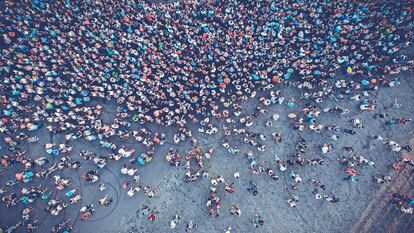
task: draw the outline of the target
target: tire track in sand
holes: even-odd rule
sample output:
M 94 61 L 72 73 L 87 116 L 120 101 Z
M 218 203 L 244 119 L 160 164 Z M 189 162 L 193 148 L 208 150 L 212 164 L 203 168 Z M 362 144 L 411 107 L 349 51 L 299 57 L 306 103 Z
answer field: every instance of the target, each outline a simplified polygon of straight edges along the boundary
M 384 185 L 377 191 L 372 199 L 364 210 L 356 223 L 349 232 L 352 233 L 368 233 L 372 225 L 376 220 L 381 218 L 380 214 L 387 212 L 385 208 L 389 202 L 391 195 L 389 191 L 393 190 L 398 191 L 401 187 L 405 186 L 403 191 L 409 192 L 412 185 L 405 185 L 409 180 L 414 178 L 414 174 L 412 172 L 412 168 L 408 166 L 404 166 L 401 170 L 392 170 L 389 174 L 391 177 L 393 182 L 387 186 Z M 400 222 L 398 216 L 393 222 L 393 224 L 390 224 L 387 232 L 395 232 Z M 409 143 L 412 148 L 414 148 L 414 137 Z M 413 150 L 410 154 L 410 156 L 414 156 Z

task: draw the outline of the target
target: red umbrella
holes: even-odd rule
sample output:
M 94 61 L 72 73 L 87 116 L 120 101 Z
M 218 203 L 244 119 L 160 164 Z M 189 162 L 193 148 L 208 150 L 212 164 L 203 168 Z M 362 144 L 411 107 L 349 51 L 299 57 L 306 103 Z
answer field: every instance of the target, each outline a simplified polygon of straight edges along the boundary
M 225 79 L 224 77 L 224 82 L 225 84 L 229 84 L 230 83 L 230 79 L 226 77 Z

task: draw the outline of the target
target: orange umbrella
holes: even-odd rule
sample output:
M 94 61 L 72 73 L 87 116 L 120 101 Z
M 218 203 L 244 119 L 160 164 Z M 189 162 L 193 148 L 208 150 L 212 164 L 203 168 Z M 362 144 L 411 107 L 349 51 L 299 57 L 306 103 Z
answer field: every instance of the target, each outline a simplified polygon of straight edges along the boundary
M 220 86 L 221 89 L 225 89 L 226 88 L 226 84 L 225 83 L 221 83 Z
M 230 83 L 230 79 L 226 77 L 225 79 L 224 77 L 224 82 L 225 84 L 229 84 Z

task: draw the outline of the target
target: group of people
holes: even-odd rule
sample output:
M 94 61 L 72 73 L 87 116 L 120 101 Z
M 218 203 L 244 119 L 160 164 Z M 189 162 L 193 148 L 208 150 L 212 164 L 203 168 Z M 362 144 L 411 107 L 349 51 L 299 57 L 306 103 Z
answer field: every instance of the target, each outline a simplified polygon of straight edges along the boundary
M 157 147 L 167 143 L 167 134 L 148 129 L 147 124 L 156 124 L 165 129 L 179 127 L 172 139 L 175 144 L 187 139 L 195 140 L 188 124 L 195 123 L 200 125 L 199 132 L 213 135 L 222 129 L 225 136 L 236 135 L 260 153 L 266 152 L 266 135 L 250 130 L 255 118 L 268 112 L 267 108 L 276 104 L 292 107 L 302 100 L 310 101 L 300 114 L 289 114 L 293 129 L 301 132 L 308 128 L 316 133 L 330 131 L 335 142 L 341 133 L 352 134 L 364 127 L 358 117 L 352 120 L 352 128 L 321 124 L 317 119 L 321 113 L 347 114 L 350 110 L 340 106 L 320 110 L 317 104 L 329 97 L 336 100 L 350 99 L 358 103 L 360 111 L 374 111 L 378 105 L 368 92 L 383 87 L 394 87 L 400 84 L 398 78 L 389 79 L 387 75 L 413 70 L 414 60 L 403 52 L 412 44 L 414 28 L 413 1 L 299 1 L 295 0 L 273 1 L 260 0 L 254 1 L 227 0 L 185 1 L 155 5 L 137 0 L 67 1 L 24 0 L 20 1 L 5 1 L 0 11 L 0 105 L 1 165 L 8 170 L 18 168 L 19 172 L 0 189 L 3 203 L 9 208 L 20 203 L 31 204 L 35 198 L 46 200 L 50 214 L 57 215 L 70 204 L 76 203 L 82 197 L 71 186 L 71 180 L 57 173 L 65 169 L 80 169 L 83 160 L 91 160 L 97 168 L 81 174 L 82 182 L 99 183 L 101 170 L 110 163 L 120 160 L 125 164 L 119 172 L 132 178 L 138 184 L 137 168 L 151 162 Z M 202 152 L 197 146 L 183 161 L 176 150 L 171 149 L 166 158 L 173 166 L 184 165 L 187 170 L 185 178 L 188 183 L 208 175 L 202 163 L 214 153 L 212 149 Z M 303 140 L 296 145 L 297 154 L 290 160 L 274 159 L 281 172 L 289 170 L 294 183 L 302 182 L 300 175 L 290 168 L 299 165 L 324 166 L 324 159 L 306 160 L 302 155 L 308 148 L 307 142 Z M 51 135 L 64 134 L 65 143 L 44 145 L 45 154 L 33 159 L 23 145 L 37 142 L 39 138 L 30 134 L 45 130 Z M 111 151 L 108 155 L 97 155 L 89 151 L 82 151 L 79 158 L 72 156 L 71 140 L 98 141 L 100 146 Z M 358 167 L 373 167 L 373 163 L 362 157 L 351 156 L 339 159 L 345 166 L 346 179 L 358 181 Z M 276 182 L 279 178 L 272 168 L 258 164 L 255 151 L 248 151 L 245 156 L 254 175 L 265 172 Z M 54 179 L 56 190 L 64 192 L 70 201 L 50 198 L 52 190 L 42 187 L 27 187 L 33 179 Z M 244 114 L 240 102 L 255 97 L 261 91 L 269 94 L 259 97 L 260 105 L 253 114 Z M 219 215 L 220 199 L 212 180 L 212 188 L 208 202 L 208 212 L 213 215 Z M 31 219 L 30 209 L 23 213 L 24 219 L 8 228 L 10 233 L 23 224 L 30 232 L 39 222 Z M 124 141 L 131 139 L 142 144 L 147 150 L 141 153 L 114 141 L 115 136 Z M 277 86 L 298 88 L 301 92 L 301 98 L 287 98 L 277 90 Z M 386 120 L 385 124 L 390 126 L 411 124 L 411 118 L 402 116 Z M 224 138 L 223 147 L 231 154 L 241 153 L 239 146 Z M 103 120 L 105 106 L 115 106 L 115 118 L 109 122 Z M 87 219 L 97 210 L 90 204 L 80 209 L 83 221 Z M 214 119 L 221 119 L 239 126 L 220 129 L 212 123 Z M 393 152 L 410 149 L 392 141 L 385 141 Z M 141 190 L 141 186 L 124 183 L 130 197 Z M 322 195 L 316 190 L 315 197 L 323 197 L 331 203 L 339 200 L 332 194 Z M 8 186 L 25 185 L 20 194 L 8 192 Z M 335 147 L 330 142 L 320 146 L 322 154 L 328 153 Z M 278 131 L 271 135 L 275 143 L 283 143 L 283 135 Z M 252 181 L 247 190 L 255 196 L 258 192 L 258 186 Z M 147 186 L 142 189 L 148 197 L 153 197 L 156 191 Z M 274 114 L 265 123 L 269 127 L 281 116 Z M 111 205 L 112 199 L 107 196 L 98 202 L 104 206 Z M 256 227 L 263 225 L 263 218 L 257 215 L 253 220 Z M 287 201 L 293 208 L 300 201 L 294 196 Z M 390 179 L 381 174 L 373 179 L 380 183 Z M 54 227 L 68 229 L 69 221 L 65 221 Z M 225 191 L 235 192 L 233 184 L 225 184 Z M 340 73 L 347 78 L 330 81 Z M 412 158 L 395 164 L 412 164 Z M 378 114 L 377 119 L 387 118 L 386 114 Z M 139 125 L 139 129 L 132 129 L 132 125 Z M 101 182 L 99 190 L 106 190 Z M 400 108 L 396 102 L 391 108 Z
M 150 139 L 146 130 L 135 132 L 125 130 L 133 122 L 151 122 L 166 126 L 177 124 L 185 131 L 187 121 L 200 121 L 200 115 L 206 118 L 227 116 L 226 110 L 232 102 L 253 95 L 257 89 L 265 89 L 279 83 L 292 83 L 305 91 L 306 96 L 317 99 L 333 91 L 325 80 L 342 70 L 351 75 L 361 75 L 374 79 L 352 85 L 365 85 L 374 82 L 391 85 L 382 76 L 409 69 L 407 57 L 401 50 L 410 45 L 412 33 L 412 3 L 408 1 L 389 2 L 379 1 L 370 3 L 350 1 L 328 1 L 308 4 L 302 1 L 284 1 L 283 5 L 275 1 L 223 1 L 179 2 L 170 4 L 152 5 L 136 1 L 94 1 L 70 2 L 30 0 L 18 2 L 7 1 L 1 12 L 2 19 L 2 58 L 0 62 L 0 71 L 3 78 L 1 103 L 4 108 L 0 130 L 5 133 L 12 133 L 19 129 L 31 131 L 41 128 L 46 121 L 51 131 L 76 131 L 67 137 L 71 139 L 82 138 L 104 141 L 114 135 L 127 138 L 132 136 L 151 147 L 161 142 L 162 136 L 154 134 Z M 102 105 L 84 106 L 94 100 L 113 100 L 117 102 L 117 119 L 110 125 L 104 124 L 99 118 L 102 113 Z M 325 87 L 322 91 L 312 92 L 318 86 Z M 189 136 L 189 132 L 183 132 L 177 138 Z M 285 100 L 291 105 L 295 101 Z

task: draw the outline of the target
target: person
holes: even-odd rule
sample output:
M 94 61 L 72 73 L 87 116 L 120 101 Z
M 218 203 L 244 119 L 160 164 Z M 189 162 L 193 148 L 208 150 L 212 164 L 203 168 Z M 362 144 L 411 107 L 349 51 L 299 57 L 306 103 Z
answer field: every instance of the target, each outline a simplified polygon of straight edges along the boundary
M 298 202 L 299 204 L 299 200 L 298 196 L 292 195 L 290 199 L 287 200 L 289 201 L 287 201 L 291 208 L 292 207 L 297 207 Z
M 52 227 L 51 232 L 54 233 L 62 232 L 67 233 L 71 231 L 72 229 L 72 227 L 68 226 L 70 224 L 71 220 L 70 218 L 64 218 L 63 220 L 56 225 Z
M 89 217 L 93 215 L 96 211 L 93 206 L 93 204 L 89 204 L 85 206 L 84 206 L 80 209 L 81 219 L 82 221 L 86 221 L 90 218 Z
M 102 205 L 106 207 L 110 205 L 113 201 L 113 200 L 112 198 L 108 198 L 108 196 L 106 195 L 104 196 L 106 197 L 99 199 L 98 203 L 101 205 Z
M 129 192 L 128 190 L 127 194 L 129 197 L 133 197 L 135 194 L 135 192 L 139 192 L 141 190 L 141 186 L 136 186 L 138 187 L 130 187 Z
M 195 220 L 191 220 L 187 223 L 186 228 L 186 232 L 191 232 L 193 230 L 197 229 L 197 222 L 193 221 Z
M 52 199 L 47 202 L 48 206 L 44 209 L 49 212 L 54 216 L 56 216 L 60 214 L 60 212 L 68 206 L 64 201 L 57 199 Z
M 171 229 L 175 229 L 181 218 L 179 215 L 175 215 L 171 221 L 170 224 Z
M 80 199 L 81 201 L 82 196 L 81 198 L 81 194 L 80 196 L 79 194 L 69 199 L 69 202 L 72 204 L 76 204 Z
M 264 225 L 264 219 L 259 215 L 255 215 L 253 219 L 253 226 L 254 224 L 255 228 L 259 228 L 257 227 Z
M 230 193 L 234 193 L 236 190 L 234 186 L 234 183 L 228 184 L 224 182 L 225 186 L 225 190 Z
M 210 196 L 208 199 L 207 204 L 208 212 L 210 215 L 214 215 L 217 217 L 219 216 L 219 212 L 221 208 L 221 201 L 216 192 L 212 191 L 210 194 Z
M 231 207 L 231 211 L 229 212 L 233 215 L 241 216 L 239 215 L 241 215 L 241 211 L 239 207 L 237 206 L 239 205 L 232 205 Z
M 96 173 L 99 173 L 95 170 L 90 170 L 90 171 L 82 173 L 81 176 L 85 181 L 93 183 L 98 181 L 99 179 L 99 175 Z
M 246 189 L 254 196 L 256 196 L 258 193 L 258 188 L 255 182 L 254 181 L 250 181 L 249 184 L 251 186 Z

